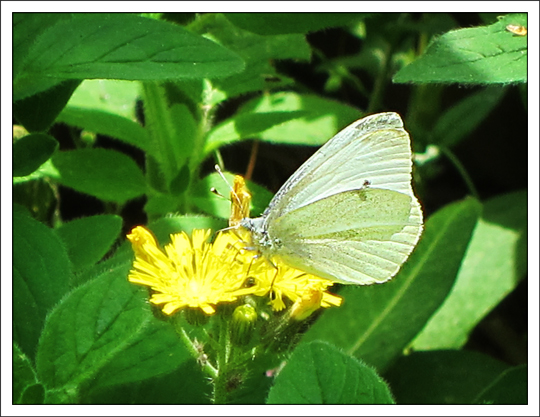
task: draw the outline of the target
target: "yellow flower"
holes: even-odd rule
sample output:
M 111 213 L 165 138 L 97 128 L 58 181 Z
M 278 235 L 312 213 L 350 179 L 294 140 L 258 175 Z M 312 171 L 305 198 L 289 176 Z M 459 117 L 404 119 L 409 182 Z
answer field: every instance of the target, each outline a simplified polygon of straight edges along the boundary
M 258 286 L 259 289 L 267 288 L 272 291 L 272 299 L 271 303 L 274 310 L 279 311 L 286 307 L 283 298 L 285 296 L 296 304 L 292 312 L 293 315 L 302 316 L 307 311 L 311 309 L 310 313 L 303 317 L 304 318 L 320 307 L 340 306 L 342 302 L 342 298 L 336 295 L 326 292 L 326 288 L 333 285 L 333 281 L 310 274 L 304 272 L 281 263 L 276 263 L 274 270 L 268 269 L 258 275 L 258 279 L 262 279 Z
M 134 228 L 127 237 L 131 241 L 136 257 L 128 278 L 130 282 L 150 287 L 154 292 L 150 300 L 154 305 L 163 305 L 162 310 L 167 316 L 184 307 L 199 308 L 208 315 L 215 313 L 215 305 L 224 302 L 232 302 L 243 296 L 258 290 L 257 285 L 247 286 L 253 256 L 238 248 L 239 239 L 230 231 L 218 233 L 214 242 L 209 244 L 210 230 L 194 230 L 191 240 L 185 232 L 171 235 L 171 242 L 161 250 L 152 234 L 143 227 L 139 226 Z

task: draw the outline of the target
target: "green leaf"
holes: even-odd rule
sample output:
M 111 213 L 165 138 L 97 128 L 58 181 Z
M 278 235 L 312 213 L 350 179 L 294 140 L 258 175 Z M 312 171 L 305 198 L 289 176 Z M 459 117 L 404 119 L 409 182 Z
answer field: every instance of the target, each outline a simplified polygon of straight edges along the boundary
M 447 299 L 412 343 L 412 347 L 417 350 L 459 348 L 465 344 L 469 334 L 477 324 L 515 288 L 526 272 L 527 262 L 527 191 L 521 191 L 499 196 L 487 201 L 484 206 L 484 212 L 475 229 L 455 284 Z
M 401 357 L 389 371 L 384 376 L 390 386 L 398 404 L 473 404 L 479 393 L 493 382 L 509 367 L 505 364 L 479 352 L 465 351 L 441 350 L 443 351 L 414 352 L 407 356 Z
M 286 112 L 281 111 L 277 112 L 272 112 L 264 113 L 260 112 L 254 113 L 244 113 L 230 118 L 213 128 L 208 134 L 205 147 L 204 154 L 207 155 L 222 146 L 246 139 L 258 137 L 264 132 L 278 125 L 300 117 L 307 114 L 303 111 L 298 111 Z
M 37 133 L 25 136 L 18 140 L 13 145 L 13 176 L 18 177 L 23 177 L 29 175 L 35 171 L 52 156 L 58 147 L 58 142 L 52 137 L 46 134 Z
M 36 384 L 37 380 L 36 374 L 34 370 L 33 365 L 29 358 L 21 351 L 17 344 L 13 343 L 12 350 L 12 394 L 12 404 L 22 404 L 22 395 L 26 388 L 35 384 Z
M 364 287 L 358 286 L 347 286 L 340 294 L 344 299 L 343 306 L 325 311 L 304 336 L 305 341 L 317 339 L 328 341 L 381 370 L 383 370 L 400 355 L 405 347 L 424 326 L 430 317 L 440 306 L 452 287 L 482 207 L 475 199 L 468 199 L 447 206 L 432 215 L 425 224 L 425 231 L 415 250 L 396 277 L 384 284 Z
M 45 388 L 41 383 L 36 383 L 25 388 L 21 398 L 20 404 L 37 405 L 44 404 L 45 398 Z
M 529 403 L 528 394 L 528 372 L 527 365 L 520 365 L 505 371 L 496 379 L 475 399 L 475 403 L 480 404 L 509 404 L 514 405 L 521 404 L 525 405 Z
M 119 235 L 122 225 L 122 217 L 115 215 L 101 215 L 82 218 L 61 225 L 56 231 L 58 235 L 67 247 L 68 253 L 75 270 L 83 269 L 97 263 L 105 255 Z
M 152 216 L 156 216 L 160 217 L 179 210 L 180 202 L 178 197 L 170 194 L 166 194 L 154 192 L 153 195 L 149 196 L 144 206 L 144 210 L 148 215 Z
M 13 177 L 13 185 L 17 185 L 47 177 L 51 177 L 54 178 L 59 176 L 58 172 L 52 163 L 52 159 L 48 159 L 45 163 L 41 165 L 38 169 L 29 175 L 22 177 Z
M 106 272 L 121 266 L 133 263 L 133 255 L 134 255 L 131 244 L 123 235 L 118 246 L 112 255 L 108 256 L 100 262 L 86 269 L 79 271 L 74 278 L 72 288 L 74 288 L 85 284 Z
M 178 368 L 181 364 L 190 359 L 190 355 L 170 325 L 151 317 L 147 325 L 130 338 L 129 345 L 121 345 L 121 352 L 116 352 L 115 358 L 111 358 L 107 366 L 100 367 L 100 371 L 92 382 L 92 387 L 105 387 L 139 381 L 168 373 Z
M 184 104 L 177 103 L 170 106 L 166 90 L 163 86 L 152 83 L 144 83 L 143 87 L 146 123 L 151 145 L 151 155 L 155 157 L 158 166 L 154 167 L 164 178 L 157 182 L 166 181 L 158 189 L 164 188 L 168 189 L 171 182 L 183 166 L 190 158 L 197 161 L 200 159 L 199 155 L 202 151 L 196 142 L 197 130 L 197 124 L 188 107 Z
M 135 122 L 124 117 L 108 113 L 101 110 L 74 107 L 68 105 L 58 116 L 57 121 L 95 133 L 109 136 L 134 146 L 146 152 L 150 150 L 149 140 L 147 132 L 142 126 Z
M 24 353 L 33 359 L 40 334 L 48 312 L 68 291 L 71 274 L 71 265 L 65 249 L 61 241 L 51 229 L 33 219 L 18 206 L 14 206 L 13 215 L 13 339 Z
M 374 370 L 353 357 L 348 356 L 331 345 L 320 342 L 312 342 L 298 347 L 287 361 L 286 365 L 276 378 L 274 385 L 270 390 L 267 402 L 269 404 L 394 404 L 393 399 L 387 385 L 377 374 Z
M 76 289 L 56 307 L 48 317 L 40 342 L 37 357 L 37 369 L 39 377 L 50 389 L 54 389 L 68 397 L 66 402 L 77 402 L 82 387 L 86 389 L 104 387 L 138 381 L 171 372 L 179 366 L 188 356 L 172 327 L 154 318 L 150 312 L 146 300 L 146 291 L 140 287 L 129 283 L 126 278 L 132 262 L 118 265 L 105 271 L 102 275 Z
M 63 79 L 90 79 L 107 78 L 129 80 L 167 80 L 183 78 L 210 78 L 227 76 L 241 71 L 244 67 L 243 60 L 231 51 L 209 40 L 188 31 L 182 27 L 166 22 L 128 14 L 75 14 L 71 18 L 58 21 L 45 31 L 39 34 L 29 52 L 20 70 L 14 77 L 14 99 L 18 100 L 49 88 Z
M 448 147 L 452 147 L 458 143 L 464 138 L 471 134 L 497 105 L 501 100 L 506 90 L 499 86 L 485 88 L 485 89 L 464 99 L 448 110 L 439 117 L 431 133 L 432 143 Z
M 38 36 L 56 23 L 61 20 L 71 19 L 73 14 L 67 13 L 13 13 L 13 78 L 18 74 L 24 62 L 27 58 L 30 50 L 33 46 Z
M 16 120 L 30 132 L 44 132 L 48 130 L 64 107 L 79 84 L 80 80 L 68 80 L 45 91 L 15 102 L 13 105 L 13 113 Z
M 104 149 L 97 148 L 93 149 L 82 149 L 71 151 L 59 152 L 54 155 L 52 159 L 54 166 L 58 172 L 58 176 L 54 178 L 61 184 L 81 192 L 92 195 L 103 200 L 122 203 L 141 195 L 146 191 L 145 179 L 141 171 L 133 160 L 120 152 Z
M 190 172 L 188 166 L 184 165 L 172 179 L 169 185 L 169 191 L 171 195 L 177 196 L 181 196 L 188 188 L 190 181 Z
M 527 14 L 511 14 L 505 16 L 493 25 L 473 28 L 461 29 L 449 32 L 435 39 L 428 47 L 423 55 L 409 65 L 403 68 L 394 76 L 393 81 L 397 83 L 405 83 L 409 82 L 420 83 L 498 84 L 523 83 L 527 82 L 527 36 L 517 36 L 507 30 L 506 26 L 510 24 L 527 26 Z
M 169 112 L 175 127 L 175 135 L 171 139 L 173 152 L 175 152 L 176 162 L 178 169 L 173 172 L 173 179 L 188 160 L 190 167 L 200 164 L 202 157 L 201 155 L 202 151 L 202 145 L 198 143 L 199 135 L 199 127 L 193 115 L 186 104 L 179 103 L 175 103 L 171 107 Z
M 271 143 L 311 145 L 322 145 L 342 128 L 361 117 L 361 111 L 338 102 L 313 95 L 298 94 L 291 92 L 282 92 L 273 94 L 267 94 L 262 97 L 258 97 L 246 103 L 241 110 L 241 114 L 248 113 L 291 112 L 302 111 L 306 113 L 304 117 L 286 122 L 271 128 L 254 137 Z
M 193 191 L 193 196 L 192 200 L 195 205 L 204 212 L 219 218 L 228 219 L 231 213 L 231 203 L 228 197 L 230 193 L 229 185 L 225 183 L 219 174 L 214 173 L 207 176 L 195 184 Z M 272 193 L 257 184 L 248 181 L 247 184 L 249 190 L 252 195 L 251 210 L 254 215 L 258 215 L 264 211 L 272 197 Z M 234 176 L 230 173 L 224 173 L 225 177 L 231 185 L 234 181 Z M 210 191 L 215 188 L 221 196 L 225 196 L 226 198 L 221 197 Z
M 91 110 L 98 110 L 109 114 L 113 114 L 133 121 L 137 121 L 136 114 L 136 102 L 140 95 L 140 83 L 136 81 L 108 80 L 84 80 L 74 92 L 69 101 L 67 107 Z
M 317 31 L 323 29 L 333 27 L 350 25 L 362 20 L 371 15 L 368 13 L 223 13 L 227 18 L 238 27 L 262 35 L 274 35 L 296 33 L 300 34 Z
M 200 365 L 194 359 L 185 361 L 175 372 L 142 381 L 92 390 L 83 400 L 84 403 L 95 404 L 117 404 L 121 405 L 130 404 L 210 404 L 212 385 L 208 383 L 206 376 L 202 373 Z
M 292 84 L 292 80 L 284 76 L 277 74 L 271 62 L 275 60 L 293 59 L 306 61 L 310 59 L 311 50 L 304 36 L 295 34 L 268 36 L 262 36 L 240 29 L 234 25 L 221 14 L 209 14 L 191 24 L 191 29 L 201 34 L 205 34 L 241 56 L 246 64 L 245 70 L 239 74 L 212 81 L 213 86 L 225 93 L 228 98 L 255 91 L 263 91 L 282 87 Z

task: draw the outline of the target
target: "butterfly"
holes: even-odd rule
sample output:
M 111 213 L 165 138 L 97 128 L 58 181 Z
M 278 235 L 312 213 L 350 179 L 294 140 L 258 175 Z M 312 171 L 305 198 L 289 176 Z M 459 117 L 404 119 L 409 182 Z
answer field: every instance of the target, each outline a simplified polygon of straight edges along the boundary
M 270 260 L 276 260 L 309 273 L 341 283 L 365 285 L 385 282 L 394 276 L 413 250 L 421 235 L 423 227 L 422 209 L 411 187 L 412 156 L 409 136 L 399 115 L 393 111 L 368 116 L 354 122 L 335 135 L 298 169 L 281 187 L 259 218 L 242 218 L 238 224 L 249 232 L 251 243 L 259 252 Z

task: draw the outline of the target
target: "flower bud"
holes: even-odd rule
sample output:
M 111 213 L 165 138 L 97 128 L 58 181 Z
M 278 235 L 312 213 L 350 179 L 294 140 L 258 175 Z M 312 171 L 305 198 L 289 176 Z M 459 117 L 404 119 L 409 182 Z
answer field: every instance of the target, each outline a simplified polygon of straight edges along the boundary
M 231 333 L 231 342 L 240 346 L 248 344 L 251 338 L 257 319 L 257 312 L 255 308 L 247 303 L 236 308 L 233 313 L 230 329 Z

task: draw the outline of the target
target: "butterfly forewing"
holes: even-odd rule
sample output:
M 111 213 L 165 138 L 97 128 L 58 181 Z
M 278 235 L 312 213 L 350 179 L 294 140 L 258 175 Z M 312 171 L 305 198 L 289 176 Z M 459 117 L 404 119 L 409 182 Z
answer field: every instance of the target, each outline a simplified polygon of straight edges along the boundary
M 402 121 L 396 113 L 381 113 L 356 121 L 334 136 L 291 176 L 278 192 L 269 206 L 268 221 L 280 216 L 282 212 L 286 212 L 340 192 L 362 188 L 367 180 L 372 187 L 394 190 L 412 195 L 411 184 L 411 154 L 408 134 L 403 128 Z

